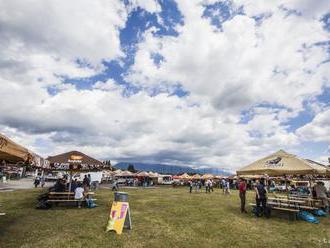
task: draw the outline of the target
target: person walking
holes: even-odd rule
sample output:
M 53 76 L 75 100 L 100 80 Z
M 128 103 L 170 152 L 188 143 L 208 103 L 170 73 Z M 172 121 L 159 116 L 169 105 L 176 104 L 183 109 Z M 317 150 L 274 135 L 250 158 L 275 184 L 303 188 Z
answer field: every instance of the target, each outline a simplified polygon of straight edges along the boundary
M 246 179 L 241 178 L 240 181 L 238 188 L 239 188 L 239 195 L 241 203 L 241 213 L 247 213 L 246 209 L 245 208 L 246 196 L 246 192 L 247 186 L 245 180 Z
M 264 178 L 261 178 L 255 189 L 256 193 L 256 213 L 257 217 L 260 217 L 264 213 L 266 209 L 267 199 L 267 189 L 265 185 L 265 181 Z
M 189 184 L 190 193 L 192 193 L 193 185 L 193 183 L 190 179 Z

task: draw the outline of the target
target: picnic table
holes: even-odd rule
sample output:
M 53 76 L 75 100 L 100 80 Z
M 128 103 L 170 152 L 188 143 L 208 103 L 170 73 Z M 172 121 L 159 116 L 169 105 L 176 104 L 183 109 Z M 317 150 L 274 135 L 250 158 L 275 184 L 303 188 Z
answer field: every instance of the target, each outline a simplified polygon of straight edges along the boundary
M 275 195 L 276 198 L 281 198 L 293 200 L 297 200 L 304 201 L 310 206 L 315 207 L 317 203 L 318 204 L 322 203 L 322 200 L 318 199 L 316 199 L 309 197 L 300 197 L 284 195 Z
M 57 205 L 59 203 L 76 203 L 82 200 L 77 199 L 74 199 L 74 192 L 49 192 L 48 194 L 48 198 L 47 202 L 53 204 Z M 93 192 L 87 192 L 86 191 L 85 196 L 90 197 L 91 195 L 95 195 L 95 193 Z M 95 201 L 98 199 L 94 199 L 92 198 L 93 201 Z
M 289 219 L 296 219 L 296 214 L 301 210 L 316 210 L 320 208 L 316 208 L 318 207 L 308 205 L 308 201 L 304 198 L 300 199 L 294 199 L 280 196 L 280 197 L 274 196 L 276 197 L 268 197 L 267 201 L 267 205 L 273 210 L 280 211 L 288 214 L 289 215 Z M 256 207 L 256 204 L 252 203 L 248 204 L 255 207 Z

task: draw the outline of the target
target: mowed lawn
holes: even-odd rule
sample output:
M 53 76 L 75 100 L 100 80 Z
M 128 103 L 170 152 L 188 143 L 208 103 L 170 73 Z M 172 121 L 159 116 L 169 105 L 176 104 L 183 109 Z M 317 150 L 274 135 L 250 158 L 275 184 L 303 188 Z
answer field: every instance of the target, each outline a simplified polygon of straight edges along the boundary
M 330 247 L 330 217 L 320 218 L 321 223 L 317 225 L 301 221 L 292 221 L 276 217 L 266 218 L 255 218 L 248 206 L 249 214 L 241 214 L 239 210 L 239 199 L 235 190 L 231 196 L 224 196 L 218 188 L 212 194 L 198 193 L 189 194 L 187 188 L 170 188 L 163 187 L 155 189 L 124 189 L 128 192 L 132 216 L 133 231 L 126 231 L 121 235 L 117 235 L 113 232 L 105 233 L 111 203 L 113 199 L 113 192 L 105 189 L 97 190 L 98 207 L 94 209 L 79 209 L 72 207 L 60 207 L 47 210 L 35 210 L 36 198 L 42 191 L 41 189 L 27 190 L 22 190 L 11 192 L 0 192 L 1 212 L 6 212 L 7 216 L 0 216 L 0 247 L 140 247 Z M 253 193 L 249 192 L 249 203 L 253 200 Z

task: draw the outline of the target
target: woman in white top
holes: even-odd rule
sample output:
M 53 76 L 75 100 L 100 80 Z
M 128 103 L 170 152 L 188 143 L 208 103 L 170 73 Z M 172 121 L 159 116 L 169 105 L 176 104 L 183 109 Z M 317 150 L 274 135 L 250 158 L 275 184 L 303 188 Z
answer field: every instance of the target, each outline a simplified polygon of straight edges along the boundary
M 78 183 L 78 185 L 76 189 L 75 190 L 75 194 L 74 196 L 75 200 L 78 200 L 78 208 L 81 208 L 81 202 L 83 201 L 84 197 L 84 188 L 83 188 L 81 183 Z

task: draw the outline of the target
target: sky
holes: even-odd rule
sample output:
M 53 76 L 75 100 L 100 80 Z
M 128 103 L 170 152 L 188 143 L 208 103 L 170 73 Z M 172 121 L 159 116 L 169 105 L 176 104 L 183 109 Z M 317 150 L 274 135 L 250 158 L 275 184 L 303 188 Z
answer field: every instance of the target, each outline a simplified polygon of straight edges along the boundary
M 80 0 L 62 1 L 40 0 L 0 0 L 0 132 L 44 157 L 72 150 L 78 150 L 102 160 L 172 164 L 196 167 L 206 166 L 226 169 L 232 171 L 280 149 L 314 160 L 325 162 L 330 155 L 330 0 L 234 0 L 230 1 L 200 0 Z

